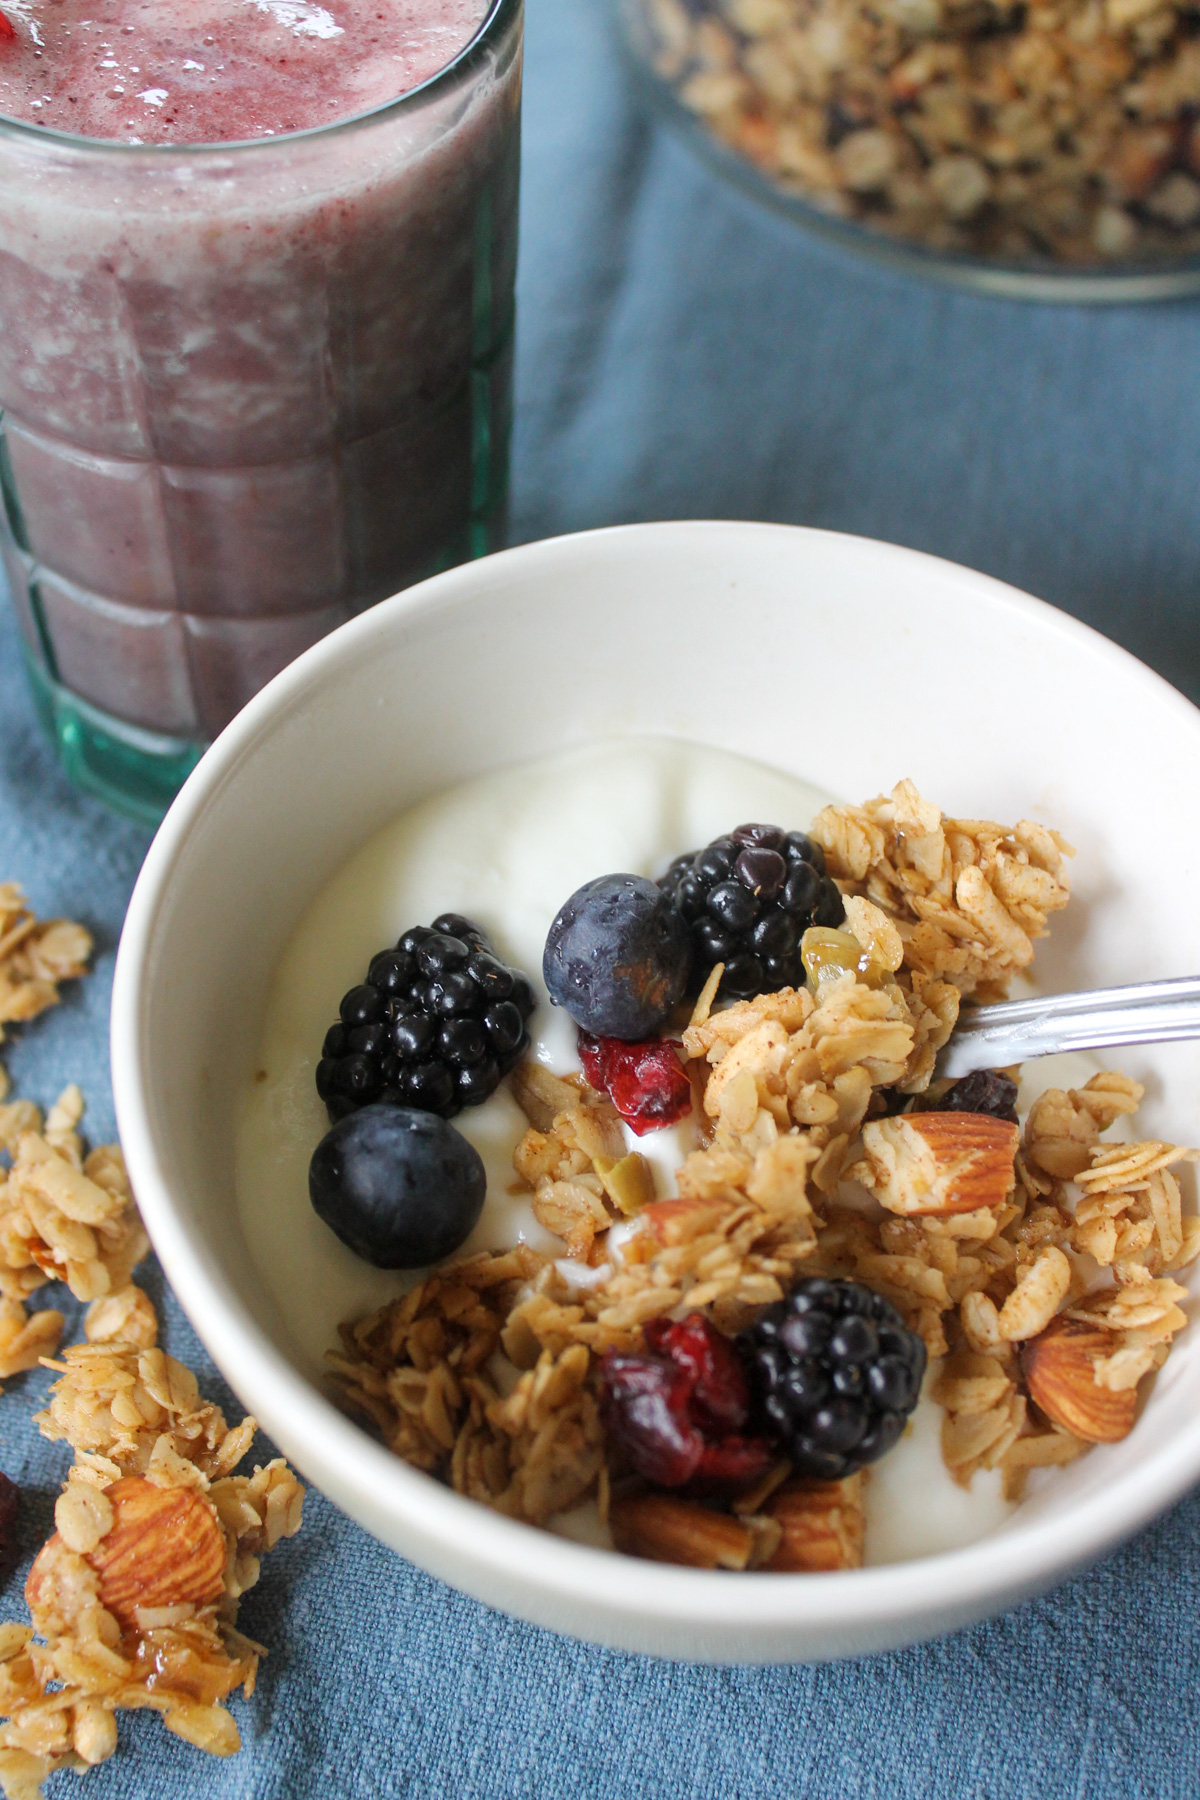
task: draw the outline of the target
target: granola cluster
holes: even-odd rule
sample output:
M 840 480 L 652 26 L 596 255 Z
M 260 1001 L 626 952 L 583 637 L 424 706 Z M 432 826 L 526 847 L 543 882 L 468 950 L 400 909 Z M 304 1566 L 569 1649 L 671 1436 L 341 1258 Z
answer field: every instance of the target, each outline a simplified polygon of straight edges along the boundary
M 1160 0 L 887 0 L 868 6 L 857 0 L 622 0 L 634 34 L 650 65 L 701 123 L 786 192 L 805 198 L 821 210 L 938 251 L 1081 267 L 1195 255 L 1200 246 L 1200 29 L 1191 7 Z
M 218 1408 L 201 1401 L 191 1372 L 163 1352 L 118 1339 L 71 1347 L 54 1367 L 61 1371 L 49 1409 L 36 1418 L 46 1436 L 69 1442 L 77 1457 L 55 1508 L 56 1533 L 36 1558 L 25 1587 L 32 1623 L 0 1628 L 0 1786 L 8 1800 L 34 1800 L 48 1776 L 65 1767 L 81 1773 L 115 1753 L 118 1709 L 155 1710 L 173 1733 L 211 1754 L 230 1755 L 241 1746 L 237 1726 L 222 1704 L 238 1685 L 250 1696 L 263 1648 L 236 1630 L 238 1599 L 258 1580 L 260 1556 L 300 1528 L 304 1489 L 281 1458 L 240 1477 L 232 1472 L 250 1449 L 256 1426 L 249 1417 L 230 1429 Z M 122 1322 L 114 1310 L 106 1324 L 119 1330 Z
M 260 1555 L 300 1528 L 303 1490 L 282 1459 L 238 1476 L 257 1429 L 251 1418 L 229 1428 L 219 1408 L 201 1400 L 193 1374 L 158 1348 L 158 1321 L 150 1298 L 131 1278 L 149 1247 L 117 1144 L 87 1152 L 78 1129 L 85 1107 L 79 1088 L 71 1085 L 46 1115 L 25 1099 L 0 1103 L 0 1378 L 7 1379 L 42 1363 L 60 1372 L 48 1407 L 35 1418 L 45 1437 L 70 1444 L 76 1458 L 55 1508 L 56 1532 L 35 1560 L 25 1588 L 32 1624 L 0 1623 L 0 1789 L 8 1800 L 36 1800 L 47 1777 L 62 1768 L 83 1772 L 115 1753 L 118 1709 L 155 1710 L 170 1730 L 200 1748 L 225 1756 L 240 1748 L 237 1726 L 222 1704 L 238 1685 L 251 1694 L 262 1649 L 236 1629 L 238 1600 L 258 1580 Z M 80 927 L 64 922 L 39 927 L 12 884 L 0 887 L 0 1022 L 30 1019 L 57 1000 L 57 982 L 82 974 L 91 942 Z M 54 1360 L 66 1321 L 57 1309 L 26 1310 L 30 1297 L 51 1281 L 62 1281 L 86 1307 L 84 1339 Z
M 943 1460 L 964 1486 L 979 1469 L 1000 1469 L 1007 1496 L 1019 1498 L 1030 1469 L 1060 1465 L 1133 1427 L 1138 1383 L 1160 1365 L 1185 1318 L 1177 1274 L 1200 1254 L 1200 1219 L 1183 1214 L 1176 1168 L 1199 1153 L 1159 1142 L 1108 1143 L 1102 1134 L 1137 1110 L 1143 1089 L 1117 1072 L 1097 1073 L 1081 1090 L 1043 1092 L 1020 1129 L 994 1117 L 939 1110 L 933 1061 L 955 1025 L 961 994 L 992 997 L 1033 959 L 1033 944 L 1068 898 L 1065 840 L 1040 825 L 948 819 L 907 783 L 862 807 L 827 807 L 812 828 L 845 895 L 847 930 L 810 930 L 804 951 L 814 982 L 713 1010 L 719 966 L 699 997 L 681 1042 L 702 1122 L 702 1147 L 683 1160 L 672 1197 L 658 1199 L 644 1158 L 624 1152 L 618 1118 L 605 1095 L 530 1063 L 516 1073 L 513 1090 L 530 1123 L 513 1163 L 541 1223 L 563 1240 L 558 1258 L 524 1247 L 449 1264 L 376 1313 L 346 1325 L 331 1366 L 347 1406 L 371 1421 L 398 1455 L 500 1511 L 540 1524 L 594 1496 L 619 1548 L 697 1567 L 847 1568 L 861 1561 L 863 1475 L 835 1483 L 798 1480 L 784 1459 L 725 1508 L 632 1481 L 601 1427 L 597 1361 L 606 1350 L 639 1350 L 648 1321 L 700 1311 L 733 1335 L 810 1274 L 853 1278 L 886 1297 L 939 1361 L 931 1391 L 944 1410 Z
M 13 882 L 0 883 L 0 1043 L 4 1038 L 4 1025 L 30 1021 L 59 1001 L 59 984 L 85 975 L 93 941 L 85 928 L 69 920 L 38 921 L 26 903 L 21 888 Z M 0 1067 L 0 1101 L 5 1097 L 8 1085 L 4 1071 Z

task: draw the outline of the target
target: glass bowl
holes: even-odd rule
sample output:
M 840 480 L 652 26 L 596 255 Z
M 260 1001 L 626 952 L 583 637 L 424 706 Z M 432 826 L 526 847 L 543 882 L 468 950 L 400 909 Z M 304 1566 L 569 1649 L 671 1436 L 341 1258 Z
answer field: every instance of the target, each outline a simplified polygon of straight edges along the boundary
M 1200 26 L 1185 6 L 1149 0 L 793 0 L 611 0 L 637 83 L 662 116 L 736 185 L 813 232 L 911 273 L 1016 298 L 1072 302 L 1128 302 L 1200 293 Z

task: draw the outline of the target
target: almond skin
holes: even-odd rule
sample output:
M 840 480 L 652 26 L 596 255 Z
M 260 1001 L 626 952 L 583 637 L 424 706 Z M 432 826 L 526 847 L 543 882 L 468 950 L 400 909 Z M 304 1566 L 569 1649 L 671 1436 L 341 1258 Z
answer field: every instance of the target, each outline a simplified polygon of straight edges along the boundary
M 627 1554 L 696 1568 L 744 1570 L 749 1564 L 754 1544 L 754 1532 L 739 1520 L 708 1509 L 692 1501 L 661 1493 L 652 1493 L 611 1503 L 610 1522 L 615 1548 Z
M 862 1131 L 864 1158 L 849 1171 L 867 1186 L 886 1209 L 903 1216 L 948 1215 L 1002 1206 L 1012 1189 L 1019 1132 L 1017 1125 L 985 1114 L 954 1111 L 910 1114 L 868 1122 Z
M 860 1473 L 843 1481 L 793 1480 L 780 1487 L 763 1510 L 781 1526 L 781 1539 L 765 1568 L 774 1572 L 831 1572 L 861 1567 L 864 1525 L 862 1502 L 862 1477 Z
M 1111 1355 L 1120 1343 L 1114 1333 L 1088 1321 L 1059 1317 L 1022 1348 L 1019 1364 L 1030 1396 L 1048 1419 L 1080 1439 L 1093 1443 L 1111 1443 L 1125 1438 L 1134 1426 L 1137 1408 L 1136 1388 L 1114 1392 L 1098 1384 L 1093 1377 L 1096 1360 Z
M 121 1478 L 105 1490 L 114 1512 L 113 1526 L 85 1558 L 99 1578 L 99 1599 L 126 1632 L 137 1630 L 137 1609 L 170 1607 L 188 1603 L 201 1606 L 219 1598 L 223 1592 L 226 1557 L 226 1541 L 211 1504 L 193 1488 L 159 1487 L 142 1477 Z M 39 1557 L 30 1572 L 26 1592 L 32 1608 L 39 1594 Z M 60 1542 L 57 1532 L 49 1544 Z

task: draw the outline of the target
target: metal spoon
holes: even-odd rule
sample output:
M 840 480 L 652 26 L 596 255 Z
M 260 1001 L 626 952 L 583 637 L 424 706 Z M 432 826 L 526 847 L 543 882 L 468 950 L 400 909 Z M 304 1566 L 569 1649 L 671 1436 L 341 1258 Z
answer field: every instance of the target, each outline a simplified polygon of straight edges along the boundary
M 937 1058 L 935 1074 L 942 1077 L 960 1077 L 977 1070 L 1002 1067 L 1036 1057 L 1062 1052 L 1200 1038 L 1200 977 L 1189 977 L 1073 994 L 1064 994 L 964 1009 L 951 1036 Z

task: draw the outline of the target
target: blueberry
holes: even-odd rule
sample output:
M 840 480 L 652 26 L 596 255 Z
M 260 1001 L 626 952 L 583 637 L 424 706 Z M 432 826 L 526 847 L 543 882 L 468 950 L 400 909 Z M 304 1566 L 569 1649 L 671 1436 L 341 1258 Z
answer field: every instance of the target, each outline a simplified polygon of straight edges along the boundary
M 689 932 L 667 892 L 649 880 L 630 874 L 613 874 L 589 882 L 568 899 L 552 923 L 545 946 L 543 976 L 553 1003 L 563 1006 L 578 1025 L 593 1035 L 639 1042 L 660 1028 L 684 994 L 689 970 Z
M 472 1231 L 482 1211 L 486 1184 L 484 1165 L 477 1151 L 451 1125 L 429 1113 L 386 1104 L 365 1107 L 332 1127 L 313 1153 L 309 1175 L 310 1198 L 317 1214 L 353 1252 L 380 1268 L 423 1268 L 444 1259 L 460 1247 Z

